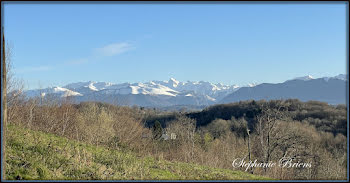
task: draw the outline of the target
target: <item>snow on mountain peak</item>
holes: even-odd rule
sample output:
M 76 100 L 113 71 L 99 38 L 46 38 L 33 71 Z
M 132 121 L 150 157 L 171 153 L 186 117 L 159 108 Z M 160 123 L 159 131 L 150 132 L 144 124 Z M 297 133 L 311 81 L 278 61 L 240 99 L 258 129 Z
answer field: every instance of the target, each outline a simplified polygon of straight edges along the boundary
M 66 88 L 62 88 L 62 87 L 57 86 L 55 87 L 54 87 L 46 89 L 47 91 L 44 95 L 47 93 L 53 93 L 61 95 L 61 97 L 76 96 L 81 96 L 83 95 L 78 92 L 73 91 Z
M 178 81 L 174 78 L 170 78 L 169 81 L 178 82 L 176 83 L 180 82 Z
M 125 88 L 124 91 L 127 88 L 131 88 L 131 94 L 138 94 L 157 95 L 161 95 L 176 96 L 176 95 L 178 92 L 172 89 L 162 85 L 154 83 L 155 82 L 152 82 L 148 83 L 138 83 L 132 84 L 128 86 L 124 87 Z
M 306 81 L 314 79 L 311 75 L 307 75 L 307 76 L 298 77 L 293 79 L 294 80 L 301 80 Z
M 339 75 L 332 77 L 323 77 L 324 80 L 327 81 L 330 79 L 337 79 L 341 80 L 346 81 L 347 79 L 345 74 L 339 74 Z
M 289 81 L 300 80 L 304 81 L 308 81 L 314 79 L 314 77 L 310 75 L 306 75 L 308 76 L 297 77 L 293 79 L 288 80 L 285 82 Z
M 78 96 L 83 96 L 78 98 L 78 100 L 89 100 L 90 95 L 96 96 L 102 99 L 106 96 L 110 95 L 113 97 L 125 97 L 117 95 L 148 95 L 152 98 L 147 98 L 147 96 L 127 96 L 144 102 L 156 102 L 165 99 L 177 104 L 192 102 L 199 104 L 211 104 L 222 100 L 227 96 L 243 88 L 237 85 L 227 85 L 220 83 L 214 84 L 210 82 L 202 81 L 191 81 L 181 82 L 171 77 L 168 81 L 156 81 L 133 83 L 125 83 L 115 84 L 107 82 L 96 82 L 92 81 L 73 83 L 61 87 L 57 86 L 44 89 L 32 90 L 26 91 L 27 96 L 34 97 L 39 97 L 37 96 L 46 97 L 49 93 L 59 97 Z M 334 79 L 347 80 L 347 75 L 342 74 L 332 77 L 324 77 L 325 80 Z M 315 79 L 312 76 L 308 75 L 307 76 L 299 77 L 292 80 L 297 80 L 307 81 Z M 244 87 L 253 87 L 257 85 L 257 83 L 250 83 L 242 86 Z M 169 104 L 164 104 L 158 103 L 161 105 L 167 105 Z M 135 101 L 136 103 L 140 101 Z
M 206 98 L 211 101 L 216 101 L 216 99 L 211 97 L 207 95 L 205 95 Z
M 67 90 L 61 97 L 76 96 L 82 96 L 82 94 L 80 94 L 80 93 L 69 90 Z
M 94 91 L 98 91 L 98 90 L 94 85 L 94 83 L 91 83 L 87 86 L 83 86 L 86 87 Z
M 345 74 L 340 74 L 336 76 L 333 77 L 337 79 L 338 79 L 346 81 L 345 80 L 347 79 Z
M 101 82 L 90 81 L 86 82 L 82 82 L 72 83 L 65 86 L 62 88 L 65 88 L 79 92 L 86 93 L 86 92 L 95 91 L 99 91 L 107 88 L 113 86 L 113 83 L 107 82 Z
M 257 84 L 258 83 L 248 83 L 248 87 L 255 87 Z
M 170 78 L 168 82 L 170 84 L 174 87 L 177 87 L 180 82 L 173 78 Z
M 63 91 L 67 91 L 68 89 L 57 86 L 53 88 L 53 89 L 55 93 Z
M 154 81 L 146 82 L 114 84 L 105 82 L 97 82 L 93 81 L 72 83 L 62 87 L 56 87 L 53 92 L 52 89 L 47 91 L 46 94 L 51 93 L 55 93 L 60 92 L 60 95 L 67 96 L 88 96 L 94 92 L 98 92 L 100 95 L 111 94 L 117 94 L 126 95 L 130 94 L 159 95 L 175 97 L 179 95 L 189 97 L 203 97 L 210 101 L 214 101 L 219 99 L 226 95 L 235 91 L 239 88 L 237 85 L 233 85 L 215 84 L 209 82 L 203 81 L 193 81 L 181 82 L 172 77 L 168 81 Z M 31 92 L 34 94 L 36 92 Z M 187 93 L 190 92 L 191 94 Z

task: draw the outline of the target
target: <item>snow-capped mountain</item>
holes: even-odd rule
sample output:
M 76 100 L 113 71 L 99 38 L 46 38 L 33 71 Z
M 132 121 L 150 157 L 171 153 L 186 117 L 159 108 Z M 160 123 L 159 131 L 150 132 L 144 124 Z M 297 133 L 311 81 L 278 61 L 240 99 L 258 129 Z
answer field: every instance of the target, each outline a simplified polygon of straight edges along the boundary
M 220 83 L 216 84 L 202 81 L 198 82 L 186 81 L 188 82 L 181 82 L 171 77 L 168 81 L 152 81 L 144 83 L 125 83 L 117 84 L 106 82 L 96 82 L 92 81 L 72 83 L 61 87 L 53 87 L 41 90 L 29 90 L 26 92 L 29 97 L 40 96 L 48 94 L 61 97 L 73 96 L 78 101 L 94 100 L 107 102 L 113 98 L 126 105 L 131 105 L 160 106 L 183 105 L 209 105 L 214 103 L 229 94 L 235 91 L 239 88 L 237 85 L 225 85 Z
M 195 96 L 196 95 L 201 95 L 206 96 L 209 100 L 214 101 L 219 100 L 226 95 L 235 91 L 240 87 L 236 85 L 225 85 L 221 83 L 215 84 L 208 82 L 201 81 L 197 82 L 193 82 L 189 81 L 185 82 L 180 82 L 173 78 L 172 78 L 168 81 L 151 81 L 154 83 L 158 83 L 158 84 L 166 86 L 174 90 L 181 92 L 193 92 Z
M 99 93 L 110 94 L 132 94 L 137 95 L 135 94 L 152 95 L 161 95 L 172 96 L 176 96 L 179 92 L 168 87 L 152 82 L 148 83 L 131 83 L 133 84 L 128 83 L 118 84 L 109 86 L 104 89 L 99 91 Z
M 52 94 L 56 96 L 62 97 L 75 96 L 84 96 L 80 93 L 75 91 L 70 90 L 66 88 L 58 87 L 52 87 L 44 89 L 32 90 L 30 90 L 26 91 L 26 95 L 29 97 L 44 96 L 48 94 Z
M 298 98 L 302 100 L 315 100 L 324 101 L 332 103 L 345 103 L 345 92 L 345 83 L 347 76 L 342 74 L 332 77 L 325 77 L 316 79 L 309 75 L 288 80 L 283 83 L 271 84 L 266 83 L 260 84 L 255 83 L 240 87 L 236 85 L 226 85 L 219 83 L 215 84 L 203 81 L 192 81 L 182 82 L 172 78 L 167 81 L 153 81 L 142 83 L 126 83 L 116 84 L 108 82 L 93 82 L 93 81 L 73 83 L 60 87 L 57 86 L 39 90 L 30 90 L 26 91 L 27 96 L 31 97 L 53 95 L 59 97 L 66 97 L 70 96 L 75 98 L 77 102 L 84 101 L 100 101 L 105 102 L 118 101 L 118 104 L 125 105 L 133 105 L 157 107 L 180 105 L 190 105 L 205 106 L 218 103 L 225 103 L 252 99 L 256 100 L 263 99 Z
M 339 74 L 339 75 L 332 77 L 324 77 L 323 79 L 327 81 L 330 79 L 337 79 L 341 80 L 346 81 L 347 79 L 345 74 Z
M 291 80 L 301 80 L 306 81 L 314 79 L 311 75 L 306 75 L 308 76 L 298 77 Z
M 345 74 L 341 74 L 337 75 L 333 77 L 323 77 L 321 78 L 327 81 L 330 79 L 337 79 L 341 80 L 346 81 L 346 79 L 347 79 Z M 300 80 L 307 81 L 315 79 L 321 79 L 319 78 L 314 78 L 314 77 L 310 75 L 306 75 L 308 76 L 297 77 L 293 79 L 292 80 Z M 290 81 L 291 81 L 291 80 L 287 80 Z
M 72 83 L 62 87 L 68 89 L 73 90 L 82 94 L 85 94 L 90 92 L 99 91 L 107 88 L 113 85 L 113 83 L 105 82 L 98 82 L 90 81 L 86 82 L 82 82 Z

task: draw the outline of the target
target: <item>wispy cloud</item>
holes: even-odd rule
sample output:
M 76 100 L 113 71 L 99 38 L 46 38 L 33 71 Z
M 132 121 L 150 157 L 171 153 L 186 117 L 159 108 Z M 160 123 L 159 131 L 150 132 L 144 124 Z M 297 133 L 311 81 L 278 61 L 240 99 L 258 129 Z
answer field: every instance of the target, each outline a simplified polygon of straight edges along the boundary
M 47 71 L 52 69 L 52 67 L 48 66 L 38 66 L 34 67 L 26 67 L 15 69 L 15 72 L 18 73 L 23 73 L 32 72 L 43 71 Z
M 120 42 L 122 43 L 117 43 L 109 44 L 103 47 L 99 48 L 96 49 L 96 51 L 99 55 L 104 56 L 112 56 L 116 55 L 121 54 L 130 50 L 134 48 L 135 47 L 131 44 L 127 42 Z
M 83 64 L 88 62 L 90 60 L 87 58 L 78 58 L 80 59 L 75 59 L 69 60 L 66 62 L 64 63 L 67 65 L 78 65 Z
M 67 60 L 61 64 L 58 67 L 65 66 L 81 65 L 92 61 L 95 60 L 103 59 L 103 57 L 113 56 L 116 55 L 121 54 L 135 48 L 134 47 L 132 43 L 126 42 L 118 42 L 120 43 L 115 43 L 106 45 L 100 48 L 94 48 L 92 53 L 90 53 L 90 55 L 84 57 Z M 45 68 L 45 67 L 40 68 L 40 67 L 36 68 L 27 68 L 21 69 L 23 73 L 24 72 L 33 71 L 42 69 L 43 70 L 50 69 L 49 67 Z

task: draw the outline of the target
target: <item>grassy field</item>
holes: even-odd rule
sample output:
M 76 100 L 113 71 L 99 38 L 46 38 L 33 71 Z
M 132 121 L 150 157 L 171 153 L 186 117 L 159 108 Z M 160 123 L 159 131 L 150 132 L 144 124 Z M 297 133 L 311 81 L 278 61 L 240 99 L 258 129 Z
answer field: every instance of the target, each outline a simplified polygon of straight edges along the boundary
M 92 180 L 138 180 L 142 179 L 147 180 L 243 180 L 247 180 L 268 179 L 268 178 L 257 176 L 244 172 L 225 169 L 217 169 L 198 165 L 176 162 L 170 162 L 149 157 L 143 158 L 139 157 L 133 153 L 127 152 L 122 152 L 79 142 L 51 134 L 31 130 L 17 126 L 10 125 L 8 127 L 6 143 L 6 179 L 31 179 L 41 179 Z

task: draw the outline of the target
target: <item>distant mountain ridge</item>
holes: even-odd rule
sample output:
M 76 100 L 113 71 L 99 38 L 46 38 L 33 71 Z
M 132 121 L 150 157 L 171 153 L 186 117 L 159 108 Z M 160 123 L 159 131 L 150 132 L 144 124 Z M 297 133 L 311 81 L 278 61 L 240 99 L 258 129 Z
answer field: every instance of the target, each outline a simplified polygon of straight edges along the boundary
M 126 83 L 116 84 L 108 82 L 96 82 L 92 81 L 72 83 L 61 87 L 52 87 L 40 90 L 40 89 L 26 91 L 26 94 L 31 97 L 50 94 L 48 95 L 59 97 L 65 97 L 69 96 L 73 97 L 78 101 L 101 101 L 106 102 L 117 101 L 118 104 L 125 105 L 134 105 L 158 107 L 161 106 L 186 105 L 196 105 L 200 106 L 213 104 L 227 95 L 238 89 L 239 87 L 235 85 L 213 84 L 209 82 L 199 81 L 201 82 L 193 82 L 189 81 L 185 82 L 181 82 L 171 77 L 168 81 L 152 81 L 144 83 Z
M 244 100 L 259 100 L 284 99 L 295 98 L 304 101 L 314 100 L 319 101 L 326 102 L 330 104 L 346 104 L 346 76 L 343 74 L 332 77 L 326 77 L 314 79 L 310 76 L 303 77 L 299 77 L 282 83 L 273 84 L 267 83 L 263 83 L 258 85 L 254 87 L 243 87 L 236 91 L 228 95 L 218 103 L 225 103 L 236 102 Z
M 76 101 L 99 101 L 113 103 L 115 100 L 117 104 L 126 105 L 135 105 L 151 107 L 162 107 L 180 105 L 205 106 L 220 103 L 226 103 L 252 99 L 256 100 L 265 99 L 297 98 L 303 101 L 308 100 L 317 100 L 327 102 L 332 104 L 345 103 L 346 87 L 347 75 L 341 74 L 334 77 L 326 77 L 315 79 L 310 75 L 289 80 L 282 83 L 272 84 L 267 83 L 257 84 L 251 84 L 241 87 L 234 85 L 215 84 L 203 81 L 197 82 L 188 81 L 186 82 L 181 82 L 171 77 L 168 81 L 152 81 L 144 83 L 126 83 L 116 84 L 108 82 L 96 82 L 92 81 L 72 83 L 61 87 L 52 87 L 44 89 L 28 90 L 25 93 L 30 97 L 40 96 L 44 97 L 48 95 L 59 97 L 74 97 Z

